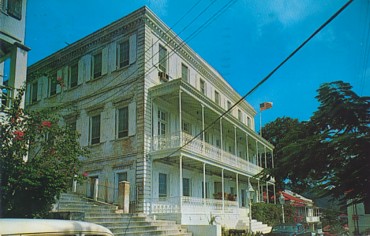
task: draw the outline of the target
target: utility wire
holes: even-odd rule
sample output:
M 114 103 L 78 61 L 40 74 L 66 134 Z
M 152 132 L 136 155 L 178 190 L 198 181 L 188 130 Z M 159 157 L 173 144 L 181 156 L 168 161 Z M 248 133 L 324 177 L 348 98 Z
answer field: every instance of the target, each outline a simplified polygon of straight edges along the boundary
M 152 65 L 152 67 L 148 69 L 148 71 L 143 73 L 143 76 L 145 76 L 149 73 L 153 71 L 159 63 L 164 61 L 168 59 L 171 52 L 173 52 L 173 53 L 178 50 L 189 41 L 189 38 L 194 38 L 196 32 L 196 34 L 198 34 L 210 24 L 213 20 L 223 13 L 233 4 L 238 0 L 229 0 L 224 6 L 215 13 L 205 22 L 201 25 L 188 37 L 184 40 L 176 47 L 170 50 L 169 54 L 165 57 L 157 62 L 157 63 Z M 131 73 L 126 79 L 115 86 L 116 87 L 118 87 L 126 83 L 126 80 L 136 73 L 139 69 L 139 67 Z M 206 12 L 204 11 L 207 10 L 216 0 L 215 0 L 209 4 L 200 14 L 198 14 L 196 18 L 197 18 Z M 116 92 L 112 94 L 108 97 L 99 102 L 103 102 L 122 91 L 118 90 Z M 147 60 L 146 60 L 145 64 L 149 62 L 159 53 L 159 51 L 155 53 Z M 168 46 L 172 41 L 178 37 L 178 35 L 177 35 L 163 45 Z M 81 107 L 81 105 L 85 105 L 93 101 L 88 101 L 85 103 L 79 104 Z M 113 81 L 109 81 L 103 88 L 104 88 L 108 85 Z M 120 76 L 118 75 L 113 79 L 113 80 Z M 102 96 L 106 93 L 101 93 L 103 94 L 98 96 Z M 154 43 L 151 47 L 151 49 L 154 45 Z M 191 23 L 195 22 L 193 20 Z M 94 99 L 96 99 L 96 95 L 95 97 Z
M 164 44 L 164 46 L 167 46 L 177 38 L 178 38 L 180 34 L 192 24 L 212 6 L 217 0 L 214 0 L 204 8 L 196 17 L 181 30 L 179 34 L 174 35 L 169 41 Z M 118 78 L 119 78 L 121 74 L 118 74 L 101 88 L 99 89 L 101 90 L 105 88 L 114 81 Z M 128 75 L 125 79 L 126 80 L 135 75 L 137 71 L 139 71 L 140 67 L 136 67 L 138 68 Z M 158 51 L 145 61 L 144 64 L 148 63 L 160 52 Z M 198 5 L 200 1 L 199 1 L 190 9 L 186 13 L 181 19 L 182 19 L 194 9 L 196 5 Z M 160 39 L 156 39 L 158 40 L 150 46 L 145 52 L 143 55 L 145 56 L 145 53 L 152 49 L 157 42 L 161 40 Z M 174 26 L 165 31 L 166 36 L 180 20 L 176 22 Z M 117 87 L 126 83 L 124 81 L 114 86 Z M 85 103 L 79 104 L 81 107 L 81 105 L 85 105 L 91 102 L 92 101 L 88 101 Z M 117 91 L 116 93 L 112 94 L 112 96 L 116 95 L 118 93 L 122 91 Z M 152 65 L 151 69 L 155 68 L 156 64 Z M 104 93 L 103 92 L 102 95 L 98 95 L 103 97 Z M 107 100 L 108 99 L 105 99 L 100 102 Z M 139 61 L 140 57 L 136 60 Z
M 324 28 L 333 20 L 345 9 L 354 1 L 350 0 L 344 5 L 326 21 L 316 30 L 300 45 L 291 53 L 277 66 L 265 77 L 263 79 L 241 98 L 227 110 L 224 112 L 209 125 L 205 128 L 199 133 L 180 147 L 175 150 L 165 157 L 166 158 L 170 157 L 174 154 L 175 154 L 187 145 L 196 139 L 206 131 L 212 127 L 217 122 L 228 113 L 248 96 L 251 94 L 264 83 L 281 67 L 290 59 L 301 49 L 316 35 Z

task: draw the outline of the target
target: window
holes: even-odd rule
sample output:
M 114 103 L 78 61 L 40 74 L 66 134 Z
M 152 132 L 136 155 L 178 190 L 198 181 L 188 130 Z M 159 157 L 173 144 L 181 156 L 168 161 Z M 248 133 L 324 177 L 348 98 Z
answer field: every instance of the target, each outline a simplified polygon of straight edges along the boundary
M 52 77 L 49 80 L 49 95 L 51 96 L 56 94 L 57 92 L 57 73 L 54 73 Z
M 189 74 L 189 70 L 187 66 L 183 64 L 182 65 L 181 71 L 182 73 L 182 80 L 186 82 L 189 82 L 188 78 Z
M 238 120 L 242 122 L 242 114 L 241 110 L 238 109 Z
M 161 173 L 159 173 L 159 195 L 160 199 L 162 197 L 167 197 L 167 174 Z
M 128 135 L 128 128 L 129 120 L 128 111 L 128 107 L 123 107 L 125 108 L 118 109 L 117 119 L 118 127 L 118 138 L 127 137 Z
M 31 84 L 31 103 L 33 103 L 37 101 L 38 95 L 38 81 L 37 81 Z
M 220 95 L 218 91 L 215 91 L 215 103 L 218 105 L 220 105 Z
M 102 52 L 100 52 L 96 54 L 93 57 L 93 79 L 100 77 L 102 74 Z
M 184 132 L 191 135 L 192 134 L 191 129 L 191 124 L 189 122 L 183 121 L 183 127 L 182 128 L 183 132 Z
M 191 182 L 189 178 L 183 178 L 183 196 L 191 196 Z
M 231 107 L 231 102 L 229 101 L 227 101 L 227 109 L 228 111 Z
M 205 184 L 205 191 L 204 190 L 204 183 L 202 180 L 202 198 L 208 198 L 209 196 L 209 184 L 207 181 Z M 205 197 L 204 195 L 204 191 L 205 193 Z
M 7 3 L 7 13 L 11 16 L 19 20 L 23 19 L 22 18 L 22 0 L 8 0 Z
M 206 95 L 206 85 L 204 80 L 200 79 L 200 90 L 202 94 Z
M 161 45 L 159 45 L 159 64 L 158 66 L 161 71 L 166 73 L 167 71 L 167 49 Z
M 95 144 L 100 143 L 100 126 L 101 118 L 100 114 L 98 115 L 92 116 L 90 122 L 90 144 Z
M 129 40 L 126 40 L 118 45 L 118 60 L 117 65 L 121 68 L 126 66 L 129 65 Z
M 69 88 L 73 88 L 77 86 L 78 82 L 78 63 L 76 63 L 70 67 L 69 82 Z
M 70 130 L 75 131 L 77 130 L 77 127 L 76 120 L 71 120 L 67 122 L 67 126 Z
M 167 118 L 167 114 L 165 112 L 158 110 L 158 135 L 165 135 L 166 133 Z
M 248 115 L 247 117 L 247 126 L 250 127 L 251 127 L 251 119 Z
M 217 193 L 222 193 L 222 183 L 220 182 L 214 182 L 214 192 Z

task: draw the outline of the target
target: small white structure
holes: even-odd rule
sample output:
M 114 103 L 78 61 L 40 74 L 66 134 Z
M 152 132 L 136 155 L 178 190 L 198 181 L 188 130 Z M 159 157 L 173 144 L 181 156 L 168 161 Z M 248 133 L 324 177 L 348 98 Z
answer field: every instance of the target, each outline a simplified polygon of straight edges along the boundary
M 234 106 L 242 97 L 224 80 L 221 75 L 201 58 L 145 6 L 144 7 L 55 53 L 29 67 L 28 77 L 27 108 L 35 110 L 55 107 L 65 118 L 65 123 L 80 133 L 81 144 L 90 148 L 93 157 L 83 160 L 83 170 L 89 178 L 89 183 L 77 187 L 77 192 L 111 203 L 117 203 L 119 182 L 127 180 L 130 184 L 130 211 L 146 213 L 160 219 L 170 219 L 186 225 L 207 225 L 216 217 L 223 224 L 231 228 L 249 226 L 249 201 L 262 201 L 262 193 L 267 190 L 271 195 L 275 191 L 274 180 L 264 182 L 253 177 L 264 168 L 273 166 L 273 146 L 255 132 L 254 118 L 256 111 L 244 100 Z

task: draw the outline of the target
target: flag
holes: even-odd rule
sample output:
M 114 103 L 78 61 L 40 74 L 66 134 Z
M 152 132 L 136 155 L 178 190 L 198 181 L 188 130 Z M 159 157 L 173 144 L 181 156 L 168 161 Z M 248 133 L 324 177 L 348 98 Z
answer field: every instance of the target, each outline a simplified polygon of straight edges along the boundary
M 261 103 L 260 106 L 260 111 L 266 110 L 272 108 L 272 104 L 274 103 L 270 102 L 263 102 L 265 103 Z

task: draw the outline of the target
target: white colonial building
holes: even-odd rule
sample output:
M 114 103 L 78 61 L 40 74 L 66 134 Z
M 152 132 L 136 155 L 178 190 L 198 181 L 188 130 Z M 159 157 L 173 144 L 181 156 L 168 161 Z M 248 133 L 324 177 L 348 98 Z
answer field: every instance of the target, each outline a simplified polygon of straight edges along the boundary
M 214 218 L 231 227 L 248 224 L 249 208 L 250 201 L 263 201 L 263 191 L 271 196 L 264 199 L 268 201 L 275 191 L 274 181 L 265 182 L 253 177 L 264 168 L 273 166 L 273 146 L 255 132 L 254 118 L 257 112 L 244 100 L 234 106 L 241 98 L 222 76 L 190 48 L 155 15 L 148 8 L 144 7 L 28 67 L 26 106 L 33 110 L 51 108 L 61 113 L 65 122 L 81 134 L 80 143 L 91 150 L 91 157 L 83 160 L 83 169 L 90 181 L 77 187 L 77 192 L 110 203 L 117 203 L 119 181 L 130 182 L 130 211 L 155 215 L 157 219 L 175 219 L 182 224 L 208 224 Z
M 27 55 L 29 48 L 24 45 L 25 36 L 26 0 L 0 0 L 0 119 L 9 108 L 12 107 L 13 101 L 17 94 L 17 89 L 20 89 L 24 84 L 26 80 L 27 62 Z

